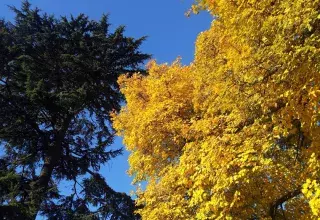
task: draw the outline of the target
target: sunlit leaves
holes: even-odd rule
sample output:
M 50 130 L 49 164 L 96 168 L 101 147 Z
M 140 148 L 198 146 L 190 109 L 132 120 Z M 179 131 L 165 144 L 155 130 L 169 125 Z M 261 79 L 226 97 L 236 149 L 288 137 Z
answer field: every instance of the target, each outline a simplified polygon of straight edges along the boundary
M 320 42 L 319 1 L 304 0 L 284 1 L 265 0 L 259 1 L 198 0 L 193 8 L 195 12 L 206 7 L 215 18 L 210 29 L 199 34 L 196 44 L 195 61 L 189 66 L 181 66 L 177 61 L 171 65 L 159 65 L 152 62 L 149 67 L 150 76 L 142 77 L 137 76 L 120 78 L 120 83 L 127 102 L 121 113 L 114 118 L 116 128 L 124 138 L 125 145 L 132 153 L 129 161 L 131 166 L 130 173 L 135 175 L 136 181 L 148 180 L 147 190 L 138 192 L 138 204 L 145 206 L 138 212 L 146 219 L 273 219 L 308 219 L 319 215 L 319 187 L 320 177 L 319 168 L 320 118 L 319 109 L 320 87 L 319 62 Z

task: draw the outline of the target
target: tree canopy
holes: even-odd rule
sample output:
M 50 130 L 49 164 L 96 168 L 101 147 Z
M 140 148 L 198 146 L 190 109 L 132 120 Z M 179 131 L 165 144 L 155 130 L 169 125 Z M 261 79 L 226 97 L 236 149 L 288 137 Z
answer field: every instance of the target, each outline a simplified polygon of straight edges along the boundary
M 194 62 L 187 66 L 180 65 L 179 59 L 171 65 L 157 64 L 153 61 L 149 65 L 149 75 L 120 76 L 119 83 L 128 103 L 118 115 L 114 114 L 114 124 L 119 133 L 124 136 L 124 141 L 131 154 L 130 159 L 130 172 L 134 177 L 136 182 L 148 180 L 146 190 L 137 189 L 138 204 L 145 206 L 139 212 L 144 219 L 316 219 L 320 217 L 320 114 L 319 110 L 320 92 L 320 0 L 198 0 L 192 8 L 195 13 L 205 8 L 214 16 L 210 29 L 198 35 Z
M 124 27 L 118 27 L 114 32 L 110 32 L 108 18 L 104 15 L 100 21 L 94 21 L 83 15 L 59 18 L 43 13 L 37 8 L 31 8 L 29 1 L 24 1 L 20 9 L 11 7 L 16 16 L 14 24 L 4 20 L 0 21 L 0 140 L 1 147 L 0 170 L 0 219 L 31 219 L 40 214 L 52 219 L 97 219 L 101 218 L 118 219 L 134 219 L 139 217 L 134 214 L 134 201 L 127 195 L 113 191 L 99 172 L 100 166 L 121 153 L 121 149 L 115 150 L 107 149 L 113 142 L 114 132 L 110 124 L 109 111 L 119 111 L 122 98 L 116 79 L 122 74 L 142 71 L 139 66 L 151 56 L 140 52 L 139 48 L 145 37 L 137 39 L 124 36 Z M 58 185 L 61 180 L 73 181 L 74 185 L 72 194 L 65 196 L 59 192 Z

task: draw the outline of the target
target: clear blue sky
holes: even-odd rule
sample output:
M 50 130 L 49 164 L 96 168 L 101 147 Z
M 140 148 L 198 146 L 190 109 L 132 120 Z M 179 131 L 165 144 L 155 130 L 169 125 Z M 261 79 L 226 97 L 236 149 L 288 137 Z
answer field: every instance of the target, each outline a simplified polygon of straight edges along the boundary
M 134 37 L 148 36 L 148 38 L 141 48 L 143 52 L 152 54 L 154 59 L 161 63 L 174 61 L 178 56 L 182 56 L 182 62 L 186 64 L 190 63 L 193 59 L 195 39 L 199 32 L 203 31 L 209 28 L 212 19 L 208 13 L 204 12 L 187 18 L 184 14 L 190 7 L 193 1 L 191 0 L 30 0 L 31 4 L 50 14 L 61 15 L 77 15 L 81 13 L 88 15 L 91 19 L 98 20 L 103 13 L 110 15 L 109 18 L 113 28 L 122 25 L 126 25 L 126 35 Z M 106 177 L 107 181 L 112 188 L 118 191 L 129 193 L 134 187 L 130 185 L 132 179 L 125 174 L 128 167 L 127 159 L 128 151 L 122 155 L 111 161 L 102 168 L 101 173 Z M 8 9 L 7 5 L 20 6 L 21 0 L 0 0 L 0 17 L 4 18 L 7 20 L 13 20 L 14 14 Z M 122 147 L 121 138 L 117 138 L 112 148 Z M 68 191 L 68 184 L 64 185 L 63 190 Z

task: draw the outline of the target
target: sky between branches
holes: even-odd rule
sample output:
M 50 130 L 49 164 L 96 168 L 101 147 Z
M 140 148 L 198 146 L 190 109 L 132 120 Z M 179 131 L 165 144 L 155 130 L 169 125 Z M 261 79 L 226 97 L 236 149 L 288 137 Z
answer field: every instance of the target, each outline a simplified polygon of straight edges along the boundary
M 36 6 L 44 12 L 58 16 L 71 15 L 75 16 L 81 13 L 88 15 L 90 19 L 99 20 L 103 13 L 109 14 L 109 21 L 112 25 L 111 30 L 121 25 L 126 25 L 126 35 L 137 38 L 143 36 L 149 36 L 140 49 L 144 52 L 152 54 L 158 63 L 173 62 L 179 55 L 182 59 L 182 64 L 188 64 L 193 60 L 194 48 L 194 43 L 199 32 L 203 31 L 209 28 L 212 19 L 208 13 L 203 12 L 198 15 L 194 15 L 188 18 L 185 16 L 185 12 L 189 9 L 193 1 L 187 0 L 114 0 L 29 0 L 32 6 Z M 112 160 L 101 169 L 101 174 L 106 177 L 108 183 L 114 190 L 128 193 L 135 188 L 130 185 L 132 179 L 125 173 L 128 168 L 127 158 L 129 153 L 125 151 L 123 155 Z M 21 0 L 1 0 L 0 5 L 0 17 L 13 22 L 14 14 L 7 6 L 15 6 L 19 8 L 21 4 Z M 120 148 L 122 145 L 122 138 L 116 138 L 112 148 Z M 61 190 L 68 192 L 69 185 L 64 183 Z

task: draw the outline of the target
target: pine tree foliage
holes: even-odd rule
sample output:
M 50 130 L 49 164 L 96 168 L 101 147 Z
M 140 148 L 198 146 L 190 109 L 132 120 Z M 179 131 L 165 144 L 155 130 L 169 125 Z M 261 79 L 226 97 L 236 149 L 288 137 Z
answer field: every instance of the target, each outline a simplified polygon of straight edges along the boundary
M 135 178 L 136 182 L 147 180 L 148 184 L 145 190 L 137 190 L 138 203 L 144 207 L 138 211 L 144 219 L 318 219 L 320 215 L 320 105 L 320 4 L 319 0 L 198 0 L 192 8 L 195 13 L 205 8 L 214 16 L 210 29 L 199 34 L 196 43 L 195 60 L 188 66 L 182 66 L 178 60 L 171 65 L 161 65 L 151 62 L 149 68 L 149 75 L 145 77 L 138 75 L 120 77 L 121 90 L 125 95 L 127 103 L 119 115 L 114 115 L 114 124 L 119 133 L 123 135 L 126 146 L 132 152 L 130 158 L 130 172 Z
M 16 15 L 14 24 L 4 20 L 0 22 L 0 142 L 3 150 L 0 162 L 0 217 L 7 219 L 32 219 L 39 213 L 53 219 L 96 219 L 100 218 L 119 219 L 132 219 L 139 218 L 133 214 L 134 203 L 129 196 L 116 192 L 108 186 L 105 180 L 99 173 L 100 166 L 121 153 L 121 149 L 115 150 L 107 149 L 113 142 L 114 132 L 110 125 L 109 111 L 119 111 L 122 98 L 116 81 L 120 74 L 140 71 L 140 65 L 150 56 L 139 51 L 139 47 L 145 38 L 136 39 L 124 36 L 124 27 L 117 28 L 112 34 L 109 30 L 108 16 L 103 16 L 100 21 L 93 21 L 84 15 L 57 18 L 42 12 L 37 8 L 33 9 L 28 1 L 24 1 L 21 9 L 11 8 Z M 58 185 L 61 180 L 73 181 L 74 185 L 72 195 L 62 196 L 58 189 Z M 95 206 L 94 212 L 89 208 Z

